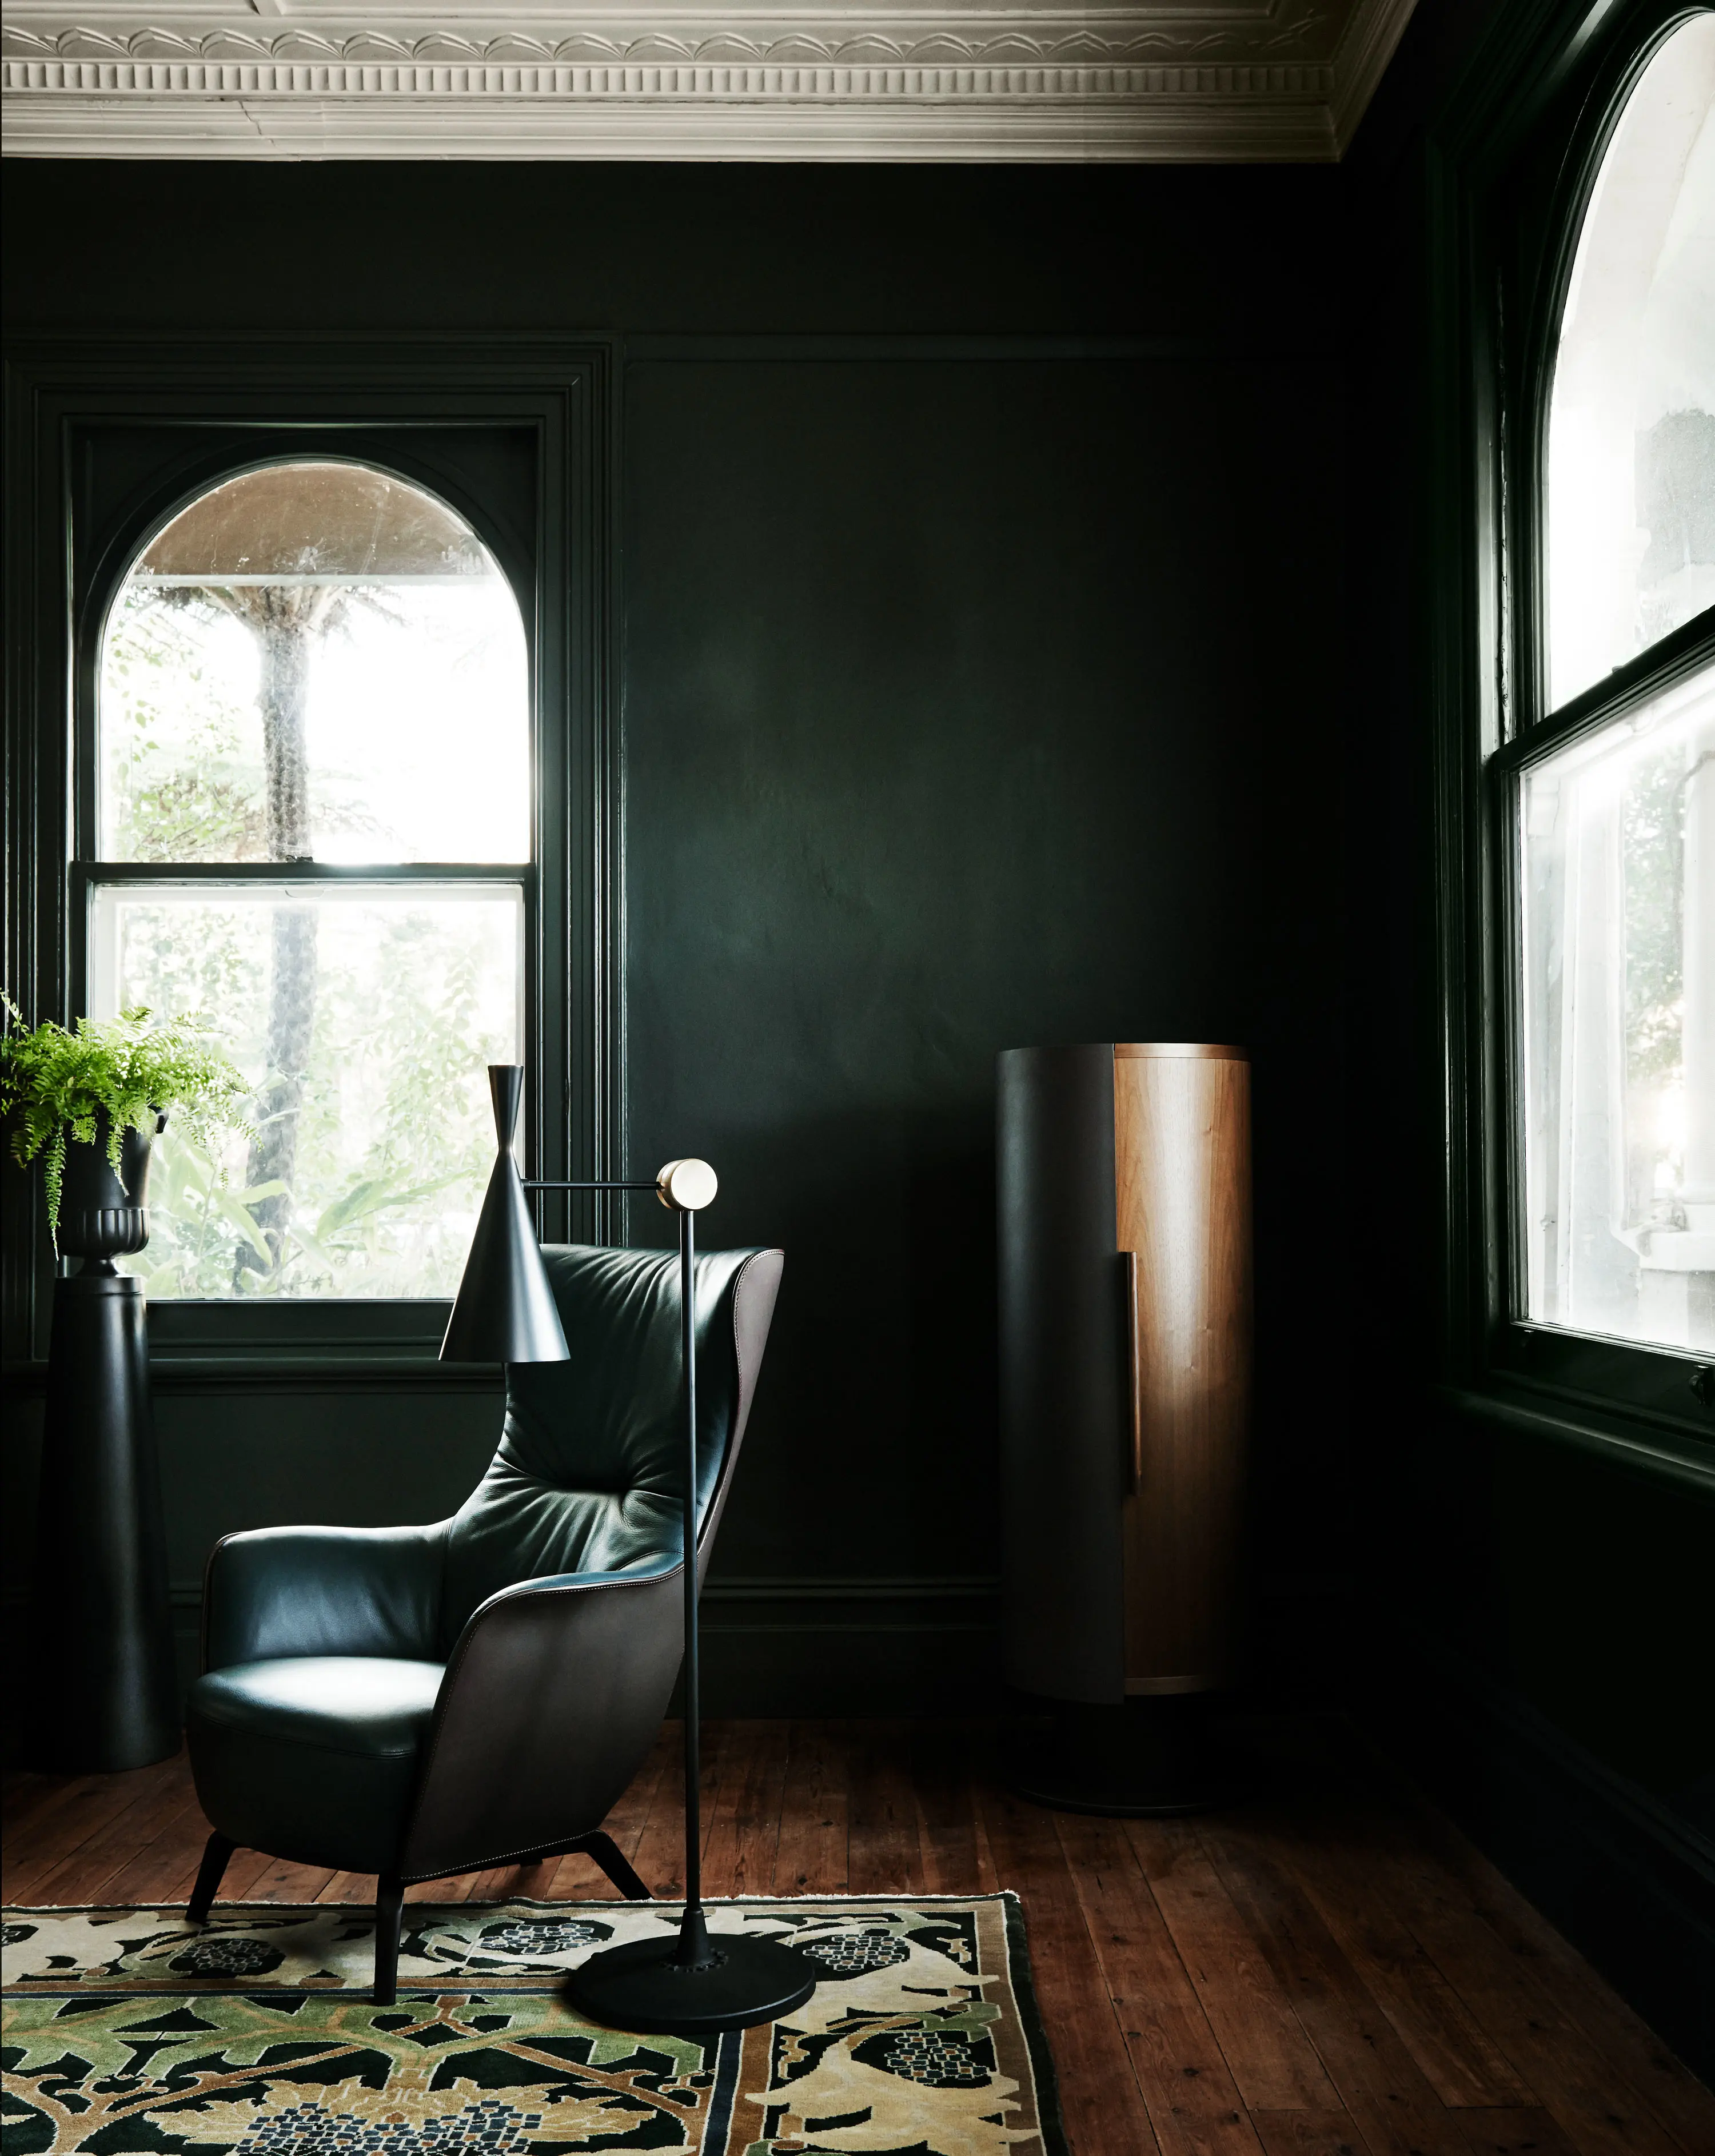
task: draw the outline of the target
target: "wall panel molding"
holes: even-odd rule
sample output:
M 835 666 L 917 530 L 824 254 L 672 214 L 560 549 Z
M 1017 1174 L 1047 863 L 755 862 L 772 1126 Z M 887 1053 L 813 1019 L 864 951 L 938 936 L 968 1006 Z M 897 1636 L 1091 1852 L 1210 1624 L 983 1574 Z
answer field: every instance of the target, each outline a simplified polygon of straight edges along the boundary
M 421 18 L 375 0 L 354 21 L 316 1 L 245 10 L 191 0 L 151 18 L 110 0 L 69 18 L 59 0 L 13 0 L 0 34 L 4 148 L 13 155 L 256 158 L 404 157 L 1259 162 L 1329 162 L 1343 150 L 1409 15 L 1412 0 L 1267 0 L 1249 6 L 1137 4 L 1090 11 L 1051 3 L 1010 13 L 951 1 L 890 13 L 751 8 L 712 17 L 660 9 L 565 7 L 506 16 L 480 5 Z

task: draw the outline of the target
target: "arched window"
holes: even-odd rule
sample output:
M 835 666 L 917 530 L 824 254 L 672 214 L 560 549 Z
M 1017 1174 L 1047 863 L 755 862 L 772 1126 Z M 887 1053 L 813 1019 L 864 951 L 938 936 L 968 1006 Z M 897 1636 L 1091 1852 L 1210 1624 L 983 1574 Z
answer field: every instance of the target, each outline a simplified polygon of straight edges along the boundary
M 1601 161 L 1582 221 L 1554 357 L 1548 431 L 1548 654 L 1550 709 L 1558 707 L 1715 602 L 1715 14 L 1683 23 L 1656 51 L 1632 88 Z
M 1715 15 L 1701 13 L 1670 28 L 1630 83 L 1584 197 L 1548 378 L 1539 714 L 1530 714 L 1515 757 L 1517 856 L 1524 1312 L 1530 1322 L 1627 1341 L 1702 1351 L 1715 1348 Z
M 443 1297 L 454 1290 L 493 1150 L 484 1066 L 518 1056 L 531 816 L 530 660 L 518 604 L 493 556 L 462 516 L 421 488 L 364 464 L 325 459 L 275 462 L 228 477 L 181 508 L 142 547 L 114 594 L 100 643 L 95 756 L 101 870 L 90 893 L 90 1008 L 100 1016 L 141 1003 L 160 1013 L 205 1011 L 254 1083 L 254 1133 L 217 1163 L 169 1127 L 151 1178 L 151 1243 L 134 1260 L 153 1297 Z

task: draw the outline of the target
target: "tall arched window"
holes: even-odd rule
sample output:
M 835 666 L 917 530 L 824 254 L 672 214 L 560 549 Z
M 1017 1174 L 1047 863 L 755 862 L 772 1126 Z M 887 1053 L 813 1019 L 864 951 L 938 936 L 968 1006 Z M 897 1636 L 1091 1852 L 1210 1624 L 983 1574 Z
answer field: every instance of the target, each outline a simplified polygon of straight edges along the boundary
M 169 1126 L 151 1180 L 151 1243 L 133 1261 L 154 1297 L 443 1297 L 454 1290 L 493 1150 L 484 1066 L 519 1056 L 531 824 L 530 664 L 519 607 L 496 560 L 464 517 L 420 487 L 362 463 L 279 460 L 229 477 L 182 506 L 142 547 L 114 593 L 100 644 L 95 756 L 101 869 L 89 893 L 89 1003 L 97 1016 L 131 1006 L 208 1014 L 254 1083 L 253 1132 L 217 1162 Z
M 1523 1316 L 1532 1322 L 1625 1341 L 1706 1352 L 1715 1348 L 1715 16 L 1705 12 L 1668 26 L 1625 89 L 1584 195 L 1548 377 L 1539 640 L 1542 696 L 1510 757 L 1517 843 Z

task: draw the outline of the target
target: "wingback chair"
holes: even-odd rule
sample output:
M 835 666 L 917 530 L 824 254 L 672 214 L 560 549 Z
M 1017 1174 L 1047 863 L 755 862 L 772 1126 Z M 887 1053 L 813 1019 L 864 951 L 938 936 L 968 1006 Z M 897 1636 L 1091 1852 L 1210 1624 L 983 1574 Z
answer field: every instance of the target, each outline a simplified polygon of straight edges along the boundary
M 374 1996 L 393 2001 L 405 1885 L 582 1849 L 629 1899 L 650 1894 L 601 1825 L 655 1739 L 682 1657 L 683 1424 L 677 1257 L 652 1251 L 548 1246 L 543 1256 L 571 1354 L 567 1363 L 509 1366 L 503 1435 L 485 1478 L 452 1518 L 423 1527 L 276 1527 L 225 1537 L 211 1553 L 205 1582 L 202 1674 L 189 1693 L 187 1733 L 198 1796 L 213 1827 L 188 1913 L 204 1921 L 233 1850 L 244 1845 L 295 1862 L 378 1876 Z M 700 1586 L 732 1482 L 784 1262 L 778 1250 L 706 1255 L 696 1269 Z

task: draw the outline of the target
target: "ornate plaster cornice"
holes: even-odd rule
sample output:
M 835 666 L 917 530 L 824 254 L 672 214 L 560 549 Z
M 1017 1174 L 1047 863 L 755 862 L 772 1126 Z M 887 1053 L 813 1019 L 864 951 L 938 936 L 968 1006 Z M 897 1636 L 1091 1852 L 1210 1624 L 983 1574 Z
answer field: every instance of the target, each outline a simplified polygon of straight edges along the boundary
M 197 0 L 142 24 L 126 0 L 101 0 L 69 23 L 54 0 L 16 0 L 0 29 L 5 148 L 10 155 L 139 157 L 594 157 L 1030 160 L 1318 161 L 1339 156 L 1403 28 L 1413 0 L 1201 0 L 1201 5 L 1002 10 L 943 3 L 885 11 L 742 9 L 716 14 L 611 4 L 407 16 L 396 0 L 377 0 L 358 24 L 316 1 L 253 0 L 254 13 Z

